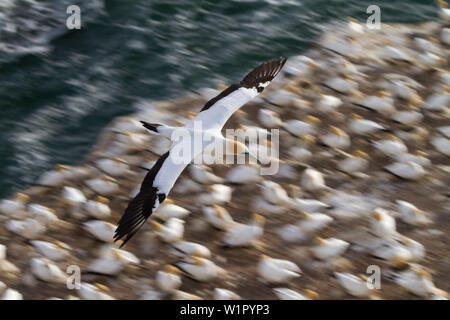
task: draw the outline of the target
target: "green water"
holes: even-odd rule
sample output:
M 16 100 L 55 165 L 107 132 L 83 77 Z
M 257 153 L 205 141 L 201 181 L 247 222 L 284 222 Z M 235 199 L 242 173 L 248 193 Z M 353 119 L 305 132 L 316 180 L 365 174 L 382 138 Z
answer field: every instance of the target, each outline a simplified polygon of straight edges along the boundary
M 69 1 L 80 5 L 82 17 L 82 30 L 65 30 L 65 13 L 67 1 L 54 1 L 48 6 L 52 20 L 41 18 L 32 7 L 28 16 L 20 18 L 35 22 L 42 34 L 47 23 L 53 36 L 41 43 L 48 51 L 44 53 L 12 54 L 0 54 L 0 198 L 8 195 L 35 181 L 42 173 L 58 163 L 73 164 L 79 163 L 92 146 L 99 132 L 115 117 L 133 112 L 143 100 L 162 100 L 181 96 L 198 88 L 215 85 L 219 81 L 227 83 L 238 80 L 252 66 L 272 57 L 297 55 L 307 50 L 326 24 L 341 20 L 350 15 L 364 22 L 367 18 L 366 9 L 370 4 L 380 5 L 382 22 L 417 22 L 437 19 L 437 9 L 433 1 L 427 1 L 291 0 L 205 1 L 183 0 L 165 1 L 157 0 L 111 1 L 81 1 Z M 0 43 L 20 41 L 28 48 L 34 36 L 32 27 L 31 31 L 21 32 L 22 38 L 0 37 Z M 13 16 L 10 22 L 22 26 Z

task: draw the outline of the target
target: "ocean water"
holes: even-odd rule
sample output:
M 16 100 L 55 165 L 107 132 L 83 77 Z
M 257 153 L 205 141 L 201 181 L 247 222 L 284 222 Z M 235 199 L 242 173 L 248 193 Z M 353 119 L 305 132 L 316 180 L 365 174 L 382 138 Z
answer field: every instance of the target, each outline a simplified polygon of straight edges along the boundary
M 45 171 L 50 169 L 57 163 L 78 164 L 92 146 L 101 130 L 115 117 L 132 113 L 142 100 L 163 100 L 182 96 L 195 89 L 238 80 L 253 66 L 260 62 L 274 57 L 300 54 L 309 48 L 325 26 L 342 20 L 349 15 L 363 21 L 367 20 L 366 8 L 372 4 L 380 5 L 382 22 L 419 22 L 437 19 L 437 8 L 434 1 L 391 0 L 387 1 L 337 0 L 229 0 L 225 1 L 167 0 L 87 0 L 83 1 L 67 0 L 37 1 L 31 0 L 0 0 L 0 199 L 34 182 Z M 78 4 L 81 9 L 82 29 L 70 31 L 65 27 L 66 9 L 69 4 Z

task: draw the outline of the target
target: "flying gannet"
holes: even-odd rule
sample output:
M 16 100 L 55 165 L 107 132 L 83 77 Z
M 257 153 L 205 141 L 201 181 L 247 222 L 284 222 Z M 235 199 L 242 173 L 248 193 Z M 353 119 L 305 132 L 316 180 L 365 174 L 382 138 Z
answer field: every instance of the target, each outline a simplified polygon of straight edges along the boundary
M 198 132 L 194 131 L 196 122 L 202 124 L 202 132 L 222 142 L 227 150 L 232 150 L 235 155 L 248 152 L 247 146 L 234 140 L 224 138 L 221 132 L 222 128 L 233 113 L 264 90 L 281 70 L 287 60 L 286 58 L 278 58 L 261 64 L 250 72 L 246 76 L 240 83 L 231 85 L 215 97 L 207 102 L 195 118 L 187 122 L 183 129 L 188 131 L 192 140 L 191 146 L 195 144 L 194 138 Z M 174 150 L 180 150 L 180 146 L 183 141 L 174 141 L 169 151 L 162 155 L 145 177 L 138 193 L 129 204 L 118 224 L 114 237 L 114 241 L 123 240 L 121 247 L 138 231 L 153 212 L 165 199 L 185 167 L 208 146 L 212 143 L 209 138 L 208 145 L 202 141 L 200 148 L 194 148 L 190 155 L 189 161 L 179 161 Z M 142 122 L 144 126 L 150 133 L 157 134 L 170 138 L 176 128 L 158 124 Z

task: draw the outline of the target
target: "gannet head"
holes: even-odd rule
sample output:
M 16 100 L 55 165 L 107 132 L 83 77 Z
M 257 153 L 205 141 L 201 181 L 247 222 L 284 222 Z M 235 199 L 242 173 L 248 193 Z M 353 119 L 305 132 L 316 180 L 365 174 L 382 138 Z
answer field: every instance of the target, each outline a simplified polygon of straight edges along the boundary
M 110 200 L 102 196 L 98 195 L 97 195 L 95 199 L 97 200 L 95 201 L 105 204 L 109 204 L 110 202 Z
M 173 274 L 177 275 L 181 273 L 180 269 L 179 269 L 176 267 L 172 265 L 166 265 L 164 269 L 166 273 Z
M 29 200 L 29 196 L 25 194 L 18 192 L 17 194 L 16 192 L 15 199 L 22 202 L 27 202 Z
M 236 140 L 227 139 L 226 148 L 226 153 L 228 154 L 235 155 L 239 155 L 243 153 L 247 153 L 248 151 L 248 149 L 245 144 L 242 143 Z

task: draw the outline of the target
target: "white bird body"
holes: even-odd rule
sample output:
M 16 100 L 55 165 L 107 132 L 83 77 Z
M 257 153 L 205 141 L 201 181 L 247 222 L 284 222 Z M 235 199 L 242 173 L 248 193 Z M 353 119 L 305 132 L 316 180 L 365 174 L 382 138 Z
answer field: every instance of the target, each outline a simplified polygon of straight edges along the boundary
M 401 219 L 406 223 L 415 226 L 422 226 L 430 224 L 432 222 L 423 211 L 419 209 L 411 203 L 401 200 L 396 200 L 397 208 L 401 215 Z
M 39 235 L 43 234 L 46 230 L 45 226 L 44 226 L 35 219 L 28 218 L 22 221 L 18 220 L 11 220 L 7 221 L 6 226 L 7 229 L 12 232 L 27 239 L 36 239 Z
M 413 162 L 418 164 L 424 167 L 427 167 L 431 165 L 431 161 L 424 155 L 426 154 L 415 154 L 407 153 L 404 153 L 394 156 L 394 159 L 399 162 Z
M 384 127 L 374 121 L 365 119 L 351 119 L 349 125 L 349 129 L 353 132 L 359 134 L 369 134 L 382 130 L 384 130 Z
M 342 255 L 347 249 L 349 245 L 349 243 L 343 240 L 335 238 L 328 238 L 326 239 L 318 238 L 318 245 L 311 248 L 312 252 L 316 258 L 322 260 L 326 260 L 338 257 Z
M 78 292 L 81 298 L 87 300 L 115 300 L 113 297 L 103 292 L 96 286 L 89 283 L 84 282 L 80 284 L 80 289 L 78 289 Z
M 439 127 L 438 126 L 437 131 L 447 138 L 450 138 L 450 124 L 449 126 L 445 126 Z
M 160 289 L 166 292 L 170 292 L 177 289 L 181 286 L 182 281 L 179 275 L 179 271 L 178 269 L 174 267 L 169 265 L 168 267 L 167 265 L 165 270 L 159 270 L 156 274 L 156 283 Z
M 450 45 L 450 28 L 443 28 L 441 31 L 441 41 L 445 44 Z
M 423 177 L 427 172 L 420 164 L 410 161 L 406 161 L 408 162 L 396 162 L 385 167 L 388 171 L 399 177 L 410 180 L 417 180 Z
M 317 103 L 317 109 L 322 112 L 328 112 L 336 110 L 339 107 L 343 104 L 343 102 L 340 98 L 330 95 L 321 95 L 320 98 Z
M 325 203 L 315 199 L 306 199 L 294 198 L 294 202 L 298 210 L 309 213 L 312 213 L 319 212 L 330 207 L 329 205 Z
M 385 140 L 381 140 L 373 142 L 374 147 L 382 152 L 388 156 L 392 157 L 403 153 L 407 153 L 409 151 L 408 150 L 405 144 L 399 139 L 383 139 Z
M 299 77 L 304 76 L 308 74 L 313 70 L 319 66 L 314 60 L 306 56 L 301 55 L 297 56 L 291 57 L 289 61 L 285 66 L 283 71 L 287 74 L 293 76 Z
M 79 189 L 65 186 L 63 189 L 62 196 L 64 202 L 73 207 L 78 207 L 86 202 L 86 198 L 83 193 Z
M 128 164 L 123 160 L 118 158 L 113 158 L 115 159 L 101 159 L 96 161 L 95 163 L 98 168 L 107 174 L 111 176 L 121 176 L 126 174 L 130 172 L 130 168 Z
M 98 178 L 90 179 L 86 181 L 85 182 L 86 185 L 95 192 L 102 195 L 112 195 L 118 192 L 119 191 L 119 187 L 115 180 L 114 180 L 109 177 L 104 177 L 102 178 Z
M 373 212 L 370 218 L 370 226 L 372 233 L 381 238 L 386 239 L 390 239 L 397 234 L 395 218 L 390 215 L 387 211 L 381 208 L 376 208 Z
M 433 53 L 429 52 L 425 52 L 425 53 L 419 55 L 419 59 L 425 66 L 430 67 L 438 67 L 438 66 L 446 64 L 446 60 L 443 58 Z
M 430 52 L 435 54 L 439 54 L 441 51 L 440 46 L 435 43 L 429 40 L 423 38 L 417 37 L 413 39 L 414 40 L 418 47 L 422 49 L 422 50 L 426 52 Z
M 337 279 L 342 287 L 351 295 L 356 297 L 365 298 L 369 297 L 371 295 L 371 291 L 368 287 L 367 282 L 354 275 L 349 273 L 345 273 L 335 272 L 334 274 Z
M 139 264 L 140 260 L 136 256 L 129 252 L 124 250 L 118 249 L 109 245 L 105 245 L 101 249 L 99 258 L 90 263 L 87 269 L 90 272 L 107 275 L 118 275 L 122 271 L 125 266 L 132 264 Z
M 228 172 L 225 179 L 228 183 L 239 184 L 247 184 L 256 183 L 260 181 L 261 177 L 259 173 L 259 168 L 255 166 L 246 166 L 242 165 L 233 168 Z
M 315 299 L 319 296 L 314 292 L 310 290 L 309 290 L 304 294 L 302 294 L 291 289 L 285 288 L 275 288 L 273 290 L 277 297 L 281 300 L 310 300 Z
M 37 240 L 34 240 L 30 242 L 36 249 L 36 250 L 47 258 L 54 261 L 57 261 L 65 259 L 68 255 L 69 253 L 67 249 L 68 248 L 69 248 L 66 244 L 64 247 L 50 242 Z
M 306 135 L 315 133 L 316 128 L 314 124 L 302 121 L 295 119 L 291 119 L 283 123 L 283 128 L 292 134 L 299 137 Z
M 165 221 L 169 220 L 171 218 L 177 218 L 182 219 L 189 215 L 190 211 L 180 206 L 179 206 L 167 201 L 160 205 L 154 213 L 154 216 Z
M 213 292 L 213 299 L 216 300 L 239 300 L 241 299 L 239 295 L 227 289 L 219 288 L 215 288 Z
M 265 180 L 260 184 L 263 197 L 269 202 L 273 204 L 280 205 L 289 205 L 291 204 L 291 200 L 288 195 L 286 191 L 277 183 L 269 180 Z
M 67 278 L 67 274 L 61 270 L 58 266 L 48 259 L 44 258 L 31 258 L 31 271 L 37 278 L 46 282 L 57 283 L 65 283 Z
M 184 232 L 184 221 L 180 219 L 176 218 L 171 218 L 163 225 L 159 224 L 154 221 L 151 222 L 156 230 L 156 235 L 163 241 L 167 243 L 171 243 L 179 241 L 183 238 Z
M 431 275 L 423 269 L 419 268 L 418 270 L 408 270 L 397 274 L 394 280 L 396 283 L 408 291 L 418 296 L 426 298 L 432 295 L 437 289 L 433 283 Z
M 16 290 L 9 288 L 7 289 L 6 289 L 0 297 L 0 300 L 23 300 L 23 297 L 21 293 Z
M 279 116 L 279 114 L 271 110 L 265 109 L 260 109 L 258 113 L 258 119 L 261 124 L 265 127 L 268 128 L 274 128 L 279 127 L 282 125 L 282 121 Z
M 40 176 L 40 177 L 37 182 L 37 184 L 44 186 L 55 187 L 61 186 L 68 177 L 69 176 L 68 172 L 67 167 L 60 165 L 58 165 L 54 170 L 46 172 Z
M 205 258 L 207 258 L 211 257 L 211 253 L 209 249 L 203 245 L 198 243 L 185 241 L 178 241 L 180 242 L 176 242 L 172 243 L 172 247 L 176 250 L 176 252 L 182 254 L 180 255 L 188 256 L 193 255 Z
M 270 283 L 275 284 L 286 283 L 296 278 L 300 277 L 301 273 L 300 268 L 296 264 L 292 262 L 287 260 L 271 258 L 264 255 L 260 260 L 258 267 L 258 275 L 266 281 Z
M 314 169 L 310 168 L 308 168 L 303 172 L 301 180 L 302 187 L 309 191 L 316 191 L 320 190 L 327 189 L 322 173 Z
M 228 186 L 221 184 L 215 184 L 210 186 L 209 187 L 209 193 L 205 193 L 200 195 L 198 199 L 199 202 L 204 205 L 212 205 L 217 204 L 219 205 L 227 203 L 231 200 L 232 192 L 232 188 Z
M 354 156 L 350 156 L 345 159 L 339 161 L 337 165 L 338 169 L 349 174 L 353 174 L 357 173 L 362 172 L 367 169 L 369 163 L 367 159 L 363 157 Z
M 93 220 L 83 223 L 83 225 L 88 232 L 97 239 L 102 241 L 105 242 L 111 242 L 113 238 L 115 227 L 115 225 L 111 224 L 111 223 L 99 220 Z
M 102 198 L 98 197 L 97 198 L 96 200 L 89 200 L 85 203 L 84 208 L 89 214 L 91 216 L 97 219 L 103 219 L 108 218 L 111 214 L 111 210 L 107 203 L 109 202 L 106 198 L 100 197 Z
M 279 58 L 261 64 L 249 73 L 240 83 L 231 85 L 216 97 L 208 101 L 196 116 L 188 121 L 184 127 L 178 128 L 141 121 L 146 129 L 156 134 L 160 134 L 167 137 L 169 132 L 177 131 L 185 134 L 170 136 L 172 143 L 169 151 L 160 157 L 146 175 L 136 196 L 131 200 L 120 221 L 114 236 L 115 241 L 123 239 L 125 243 L 141 228 L 153 212 L 166 198 L 180 175 L 192 160 L 197 160 L 204 150 L 213 146 L 224 147 L 227 154 L 239 155 L 248 152 L 248 148 L 242 143 L 233 139 L 227 139 L 222 134 L 222 128 L 231 116 L 240 108 L 264 90 L 281 70 L 287 59 Z M 208 187 L 211 192 L 202 194 L 198 198 L 198 203 L 205 205 L 222 204 L 231 201 L 232 189 L 228 186 L 217 183 Z M 166 235 L 168 242 L 179 241 L 182 235 L 183 222 L 178 219 L 180 222 L 175 223 L 174 229 L 179 230 Z M 157 232 L 164 241 L 163 232 Z M 166 224 L 172 223 L 175 218 L 171 218 Z M 168 226 L 165 226 L 159 230 L 166 230 Z M 186 143 L 186 138 L 190 139 L 190 143 Z
M 215 184 L 220 183 L 224 180 L 223 179 L 215 175 L 210 168 L 204 165 L 192 165 L 189 167 L 189 171 L 192 178 L 196 181 L 203 184 Z
M 258 197 L 252 202 L 251 206 L 254 211 L 270 215 L 273 214 L 279 214 L 283 213 L 286 209 L 286 206 L 276 205 L 278 204 L 273 204 L 265 200 L 266 199 L 262 197 Z
M 224 274 L 224 270 L 216 265 L 215 263 L 208 259 L 194 256 L 190 258 L 183 262 L 177 263 L 176 266 L 178 267 L 189 276 L 194 279 L 198 281 L 206 282 L 214 279 Z
M 326 145 L 332 148 L 341 149 L 345 149 L 349 147 L 350 147 L 351 143 L 349 135 L 342 130 L 337 128 L 332 128 L 331 132 L 321 136 L 321 141 Z
M 317 232 L 327 227 L 334 219 L 331 217 L 325 214 L 321 213 L 305 213 L 305 218 L 301 220 L 296 224 L 300 229 L 302 232 L 307 233 L 312 233 Z
M 7 199 L 1 200 L 0 205 L 0 213 L 4 214 L 12 218 L 21 219 L 25 218 L 27 215 L 26 208 L 25 206 L 29 198 L 27 195 L 21 193 L 17 193 L 14 199 Z
M 388 96 L 369 96 L 362 100 L 359 104 L 367 108 L 377 112 L 383 115 L 390 115 L 395 113 L 396 109 L 394 105 L 394 101 L 392 97 Z
M 436 136 L 431 139 L 431 143 L 437 151 L 449 157 L 450 157 L 450 139 L 444 137 Z
M 391 118 L 395 121 L 405 125 L 413 125 L 421 122 L 423 118 L 423 114 L 419 112 L 415 111 L 398 111 L 391 116 Z
M 390 59 L 398 61 L 405 61 L 407 62 L 412 60 L 410 56 L 405 52 L 401 49 L 393 46 L 391 45 L 386 45 L 388 46 L 383 46 L 383 50 L 385 55 L 388 59 Z
M 330 88 L 338 92 L 343 94 L 347 94 L 352 92 L 358 89 L 359 86 L 357 82 L 353 80 L 339 77 L 335 77 L 325 81 L 325 85 Z
M 225 230 L 234 223 L 234 222 L 231 216 L 226 209 L 220 206 L 216 205 L 212 206 L 214 207 L 203 207 L 203 209 L 202 210 L 207 221 L 214 227 L 221 230 Z
M 436 92 L 431 95 L 425 100 L 423 108 L 426 110 L 438 112 L 442 112 L 449 107 L 450 103 L 450 93 L 448 92 Z
M 55 211 L 47 207 L 37 204 L 28 204 L 28 211 L 30 215 L 33 219 L 35 219 L 43 225 L 46 226 L 59 220 L 55 213 Z
M 262 216 L 255 214 L 251 223 L 247 225 L 247 224 L 236 223 L 230 226 L 227 231 L 224 237 L 224 242 L 225 246 L 232 247 L 248 246 L 251 245 L 260 238 L 263 234 L 263 227 L 265 219 Z

